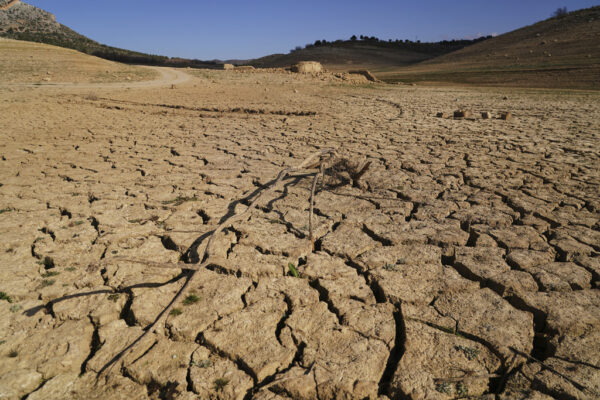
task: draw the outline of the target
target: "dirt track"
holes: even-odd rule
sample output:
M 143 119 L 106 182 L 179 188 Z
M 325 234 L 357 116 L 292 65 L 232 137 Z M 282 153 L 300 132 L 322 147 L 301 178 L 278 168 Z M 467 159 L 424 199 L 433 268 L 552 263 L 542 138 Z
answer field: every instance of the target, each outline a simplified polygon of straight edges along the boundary
M 490 399 L 593 399 L 600 391 L 600 200 L 598 94 L 347 84 L 326 74 L 316 77 L 276 73 L 240 73 L 225 71 L 161 71 L 162 79 L 150 83 L 0 87 L 0 227 L 2 231 L 0 289 L 12 302 L 0 299 L 0 399 L 76 399 L 149 398 L 298 399 L 377 398 L 444 399 L 483 395 Z M 226 215 L 244 210 L 260 188 L 284 169 L 323 147 L 333 147 L 352 161 L 372 161 L 363 190 L 349 185 L 346 176 L 329 173 L 316 198 L 316 251 L 311 253 L 307 228 L 311 172 L 294 174 L 261 202 L 248 221 L 235 223 L 216 239 L 216 261 L 201 272 L 187 299 L 150 335 L 95 388 L 94 375 L 150 324 L 185 281 L 187 270 L 158 267 L 167 263 L 197 263 L 208 235 Z M 474 119 L 436 119 L 435 114 L 463 107 L 474 110 Z M 480 111 L 512 111 L 512 120 L 480 119 Z M 300 278 L 289 275 L 290 263 L 299 270 Z
M 158 72 L 160 76 L 158 79 L 133 82 L 103 82 L 95 83 L 49 82 L 25 83 L 16 82 L 6 83 L 0 83 L 0 87 L 23 87 L 46 86 L 58 88 L 74 88 L 91 90 L 92 89 L 116 89 L 135 88 L 139 89 L 144 88 L 153 88 L 180 84 L 188 81 L 192 77 L 180 69 L 161 67 L 152 67 L 148 66 L 141 68 L 146 68 Z

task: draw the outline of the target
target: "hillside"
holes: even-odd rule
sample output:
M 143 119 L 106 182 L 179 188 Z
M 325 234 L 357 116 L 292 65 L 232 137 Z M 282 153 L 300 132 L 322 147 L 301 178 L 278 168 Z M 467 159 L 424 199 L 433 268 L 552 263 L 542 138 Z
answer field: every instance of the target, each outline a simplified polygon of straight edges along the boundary
M 39 43 L 0 38 L 0 84 L 9 83 L 50 83 L 65 82 L 88 83 L 141 81 L 153 79 L 157 73 L 147 68 L 118 63 L 81 53 L 77 51 Z
M 73 49 L 85 53 L 110 60 L 128 63 L 165 66 L 213 68 L 217 66 L 216 62 L 172 58 L 127 50 L 104 45 L 88 38 L 57 22 L 54 15 L 38 8 L 18 0 L 0 0 L 0 37 L 48 44 Z
M 424 61 L 410 67 L 398 68 L 381 67 L 373 70 L 380 79 L 392 82 L 442 82 L 539 87 L 590 88 L 600 88 L 600 6 L 572 12 L 563 17 L 551 18 L 470 46 L 457 51 Z
M 460 49 L 485 39 L 450 41 L 426 43 L 403 41 L 381 41 L 375 38 L 365 38 L 365 40 L 352 40 L 321 43 L 321 41 L 317 41 L 314 45 L 308 45 L 304 48 L 299 48 L 287 54 L 275 54 L 248 61 L 248 64 L 257 67 L 285 67 L 305 60 L 317 61 L 324 65 L 328 70 L 339 71 L 362 68 L 371 69 L 376 69 L 414 64 L 444 54 Z

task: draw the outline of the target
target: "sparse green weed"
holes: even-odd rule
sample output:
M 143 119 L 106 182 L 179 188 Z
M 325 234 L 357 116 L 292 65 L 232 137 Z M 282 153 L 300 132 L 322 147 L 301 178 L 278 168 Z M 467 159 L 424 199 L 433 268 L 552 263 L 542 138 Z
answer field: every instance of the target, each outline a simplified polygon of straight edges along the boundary
M 113 293 L 108 296 L 108 300 L 115 302 L 118 301 L 119 297 L 120 297 L 118 293 Z
M 290 262 L 288 265 L 288 268 L 291 275 L 297 278 L 300 278 L 299 272 L 294 264 Z
M 480 352 L 480 349 L 459 345 L 455 347 L 457 348 L 456 349 L 461 351 L 464 353 L 468 360 L 473 360 L 477 358 Z
M 383 269 L 387 271 L 397 271 L 397 266 L 394 264 L 392 264 L 388 263 L 383 266 Z
M 216 390 L 217 392 L 221 391 L 228 385 L 229 381 L 228 379 L 223 378 L 219 378 L 214 381 L 215 392 Z
M 171 205 L 178 206 L 186 202 L 191 201 L 198 201 L 198 200 L 195 196 L 191 197 L 179 196 L 178 197 L 172 200 L 162 201 L 161 203 L 164 205 Z
M 199 368 L 207 368 L 211 366 L 211 361 L 207 359 L 208 360 L 203 360 L 198 362 L 196 361 L 192 361 L 190 365 L 195 366 Z
M 450 395 L 452 394 L 452 386 L 447 382 L 441 382 L 436 384 L 435 390 L 441 393 L 447 394 Z
M 50 271 L 46 272 L 41 275 L 43 279 L 44 278 L 47 278 L 59 275 L 60 273 L 61 272 L 53 271 Z
M 196 303 L 202 299 L 196 295 L 197 294 L 191 293 L 183 300 L 183 304 L 187 306 L 188 305 L 190 305 Z
M 181 309 L 177 308 L 173 308 L 169 313 L 170 315 L 175 317 L 180 315 L 184 312 Z
M 13 301 L 11 297 L 6 293 L 4 292 L 0 292 L 0 300 L 6 300 L 7 302 L 12 303 Z
M 43 281 L 42 279 L 41 286 L 42 288 L 46 287 L 51 286 L 55 283 L 55 280 L 51 280 L 45 279 Z
M 22 306 L 18 304 L 14 304 L 16 305 L 13 305 L 9 308 L 10 312 L 15 313 L 21 310 L 22 308 Z

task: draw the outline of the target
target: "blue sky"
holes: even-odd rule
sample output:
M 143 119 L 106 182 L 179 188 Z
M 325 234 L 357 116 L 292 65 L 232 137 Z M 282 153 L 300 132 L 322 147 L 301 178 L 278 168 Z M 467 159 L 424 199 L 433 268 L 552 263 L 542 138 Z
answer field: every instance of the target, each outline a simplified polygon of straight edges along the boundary
M 404 39 L 430 41 L 458 38 L 471 38 L 479 35 L 500 34 L 547 18 L 559 7 L 567 6 L 568 11 L 600 5 L 600 0 L 414 0 L 404 1 L 382 0 L 326 0 L 322 1 L 260 0 L 230 0 L 226 1 L 198 0 L 161 1 L 155 0 L 24 0 L 29 3 L 55 14 L 58 21 L 84 35 L 108 45 L 155 54 L 203 59 L 248 59 L 275 53 L 286 53 L 296 46 L 311 43 L 318 39 L 346 39 L 354 34 L 378 37 L 382 39 Z

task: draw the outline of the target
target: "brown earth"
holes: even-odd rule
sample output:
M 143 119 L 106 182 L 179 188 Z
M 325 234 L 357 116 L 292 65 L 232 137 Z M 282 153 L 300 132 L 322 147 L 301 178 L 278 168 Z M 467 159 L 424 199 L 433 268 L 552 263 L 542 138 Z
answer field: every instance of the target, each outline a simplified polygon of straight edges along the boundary
M 28 73 L 0 83 L 0 228 L 3 233 L 0 248 L 0 399 L 30 399 L 274 399 L 446 399 L 476 396 L 487 399 L 595 399 L 600 394 L 600 200 L 598 93 L 492 89 L 439 88 L 373 84 L 352 85 L 332 74 L 295 74 L 279 71 L 171 71 L 172 77 L 131 86 L 120 83 L 78 87 L 67 84 L 31 86 Z M 247 221 L 236 222 L 216 237 L 215 262 L 197 273 L 196 282 L 168 320 L 145 338 L 96 385 L 95 374 L 150 324 L 183 283 L 187 270 L 158 268 L 165 263 L 195 263 L 209 234 L 226 215 L 241 211 L 280 170 L 327 146 L 354 161 L 371 161 L 362 190 L 330 171 L 317 191 L 315 210 L 316 249 L 311 253 L 307 230 L 312 171 L 293 174 L 262 199 Z M 434 116 L 469 109 L 475 117 L 456 119 Z M 290 263 L 299 270 L 299 278 L 289 274 Z M 497 118 L 507 110 L 513 114 L 509 121 Z M 488 110 L 492 119 L 478 118 Z

